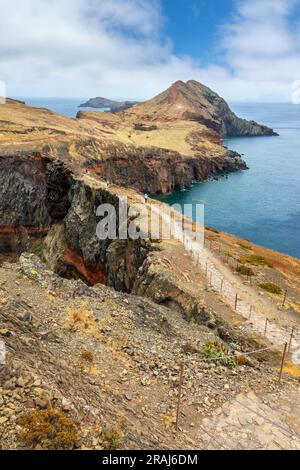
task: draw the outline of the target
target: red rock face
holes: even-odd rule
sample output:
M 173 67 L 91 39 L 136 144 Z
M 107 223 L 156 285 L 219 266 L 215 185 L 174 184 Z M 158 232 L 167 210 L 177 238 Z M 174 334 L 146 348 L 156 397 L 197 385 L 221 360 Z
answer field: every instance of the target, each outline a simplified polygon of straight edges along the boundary
M 30 227 L 22 225 L 12 226 L 14 225 L 6 225 L 8 226 L 4 226 L 0 227 L 0 235 L 26 235 L 30 236 L 41 237 L 45 236 L 48 232 L 49 230 L 49 226 L 45 227 Z
M 67 248 L 61 260 L 60 267 L 56 267 L 56 273 L 65 277 L 79 277 L 91 285 L 102 284 L 107 286 L 107 279 L 105 271 L 105 268 L 102 263 L 99 263 L 97 267 L 93 270 L 89 269 L 85 264 L 82 256 L 75 252 L 71 247 L 67 247 Z
M 33 245 L 35 241 L 39 240 L 47 235 L 49 227 L 35 227 L 7 225 L 0 227 L 0 252 L 5 253 L 13 253 L 17 252 L 22 251 L 28 247 L 29 245 Z

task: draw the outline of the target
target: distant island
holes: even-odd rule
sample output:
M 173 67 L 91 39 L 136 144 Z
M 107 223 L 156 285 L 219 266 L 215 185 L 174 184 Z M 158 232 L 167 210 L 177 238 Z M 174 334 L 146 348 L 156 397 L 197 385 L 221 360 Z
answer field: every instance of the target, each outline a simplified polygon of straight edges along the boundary
M 127 101 L 116 101 L 108 99 L 101 97 L 97 97 L 89 100 L 85 103 L 82 104 L 78 107 L 88 107 L 93 108 L 106 109 L 111 112 L 115 112 L 125 110 L 130 108 L 139 102 Z

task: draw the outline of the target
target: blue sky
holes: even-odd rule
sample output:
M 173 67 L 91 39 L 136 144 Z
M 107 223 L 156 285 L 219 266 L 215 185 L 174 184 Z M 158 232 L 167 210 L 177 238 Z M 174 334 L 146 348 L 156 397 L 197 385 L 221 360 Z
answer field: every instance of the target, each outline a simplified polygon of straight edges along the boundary
M 233 0 L 194 0 L 190 1 L 178 0 L 163 0 L 162 4 L 163 12 L 165 16 L 164 30 L 166 35 L 172 39 L 175 53 L 182 55 L 192 55 L 195 59 L 200 58 L 205 62 L 209 63 L 211 60 L 211 54 L 216 54 L 218 47 L 221 26 L 227 22 L 231 17 L 235 9 L 235 5 Z
M 229 101 L 291 101 L 293 85 L 300 77 L 300 0 L 55 0 L 0 0 L 0 80 L 5 81 L 9 96 L 55 97 L 92 97 L 101 95 L 112 98 L 147 99 L 165 89 L 177 80 L 195 79 L 209 86 Z

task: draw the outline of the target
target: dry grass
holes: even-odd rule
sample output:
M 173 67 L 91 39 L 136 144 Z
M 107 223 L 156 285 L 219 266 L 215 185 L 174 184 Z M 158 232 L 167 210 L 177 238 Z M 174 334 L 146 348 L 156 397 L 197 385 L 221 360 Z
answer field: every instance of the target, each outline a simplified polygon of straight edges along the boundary
M 34 448 L 38 446 L 45 450 L 63 450 L 72 449 L 76 443 L 78 438 L 77 430 L 72 420 L 67 417 L 59 410 L 49 409 L 50 410 L 32 411 L 26 414 L 19 420 L 19 424 L 23 429 L 20 433 L 19 438 L 24 444 L 30 448 Z

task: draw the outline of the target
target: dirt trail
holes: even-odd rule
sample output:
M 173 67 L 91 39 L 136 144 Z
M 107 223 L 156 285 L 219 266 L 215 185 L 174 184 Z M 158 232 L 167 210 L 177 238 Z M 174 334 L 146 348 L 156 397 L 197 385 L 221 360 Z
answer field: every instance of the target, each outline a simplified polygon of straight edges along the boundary
M 291 329 L 289 326 L 279 325 L 276 321 L 280 313 L 276 304 L 270 299 L 262 295 L 258 289 L 243 280 L 239 275 L 235 274 L 210 250 L 204 246 L 204 236 L 201 237 L 201 231 L 199 239 L 192 238 L 190 234 L 183 233 L 182 215 L 176 212 L 170 218 L 170 207 L 164 204 L 155 202 L 151 199 L 151 204 L 147 204 L 147 208 L 152 210 L 156 215 L 160 217 L 164 226 L 165 233 L 171 230 L 175 239 L 181 241 L 186 250 L 190 252 L 205 275 L 210 286 L 218 292 L 220 297 L 225 304 L 248 321 L 249 330 L 265 337 L 279 350 L 283 350 L 285 343 L 289 344 L 291 336 Z M 292 358 L 293 362 L 298 365 L 300 364 L 300 336 L 296 331 L 291 344 Z M 107 184 L 99 181 L 88 175 L 84 175 L 90 184 L 107 187 Z M 142 196 L 136 195 L 135 202 L 142 204 L 145 202 Z M 142 220 L 141 225 L 145 224 L 145 219 Z M 266 334 L 266 319 L 268 320 Z M 117 186 L 116 193 L 119 193 Z
M 183 234 L 182 227 L 182 216 L 176 212 L 174 222 L 172 222 L 166 206 L 162 205 L 152 205 L 152 210 L 161 215 L 164 224 L 169 227 L 173 227 L 173 236 L 182 242 L 186 250 L 190 252 L 207 277 L 209 285 L 217 291 L 224 302 L 239 314 L 249 321 L 249 325 L 256 334 L 264 335 L 271 343 L 279 349 L 283 349 L 285 342 L 289 344 L 291 336 L 291 329 L 282 327 L 276 324 L 274 320 L 275 313 L 278 313 L 278 308 L 272 301 L 262 296 L 254 287 L 247 283 L 246 286 L 242 279 L 237 275 L 233 274 L 231 270 L 208 249 L 204 245 L 203 240 L 199 239 L 192 239 L 190 234 Z M 295 364 L 300 364 L 300 336 L 296 332 L 291 343 L 292 359 Z M 267 330 L 265 334 L 266 324 L 266 319 L 268 319 Z
M 230 401 L 226 403 L 209 418 L 205 418 L 202 422 L 202 427 L 206 429 L 207 434 L 204 437 L 206 444 L 206 448 L 210 450 L 223 449 L 228 450 L 232 449 L 247 450 L 296 450 L 300 448 L 299 423 L 300 410 L 299 403 L 299 391 L 294 393 L 291 400 L 287 401 L 285 397 L 280 393 L 266 395 L 262 399 L 252 391 L 246 394 L 239 394 Z
M 205 248 L 203 251 L 203 255 L 199 260 L 202 267 L 207 273 L 207 277 L 212 286 L 219 292 L 225 302 L 235 308 L 236 296 L 238 296 L 236 311 L 249 321 L 256 332 L 266 336 L 271 343 L 279 347 L 283 347 L 285 342 L 289 343 L 291 335 L 291 330 L 278 326 L 274 321 L 274 317 L 278 307 L 268 299 L 264 298 L 260 294 L 254 287 L 249 284 L 245 285 L 243 281 L 238 275 L 234 275 L 215 255 Z M 298 357 L 297 351 L 300 347 L 299 336 L 295 334 L 292 344 L 292 351 L 294 349 L 293 360 L 296 364 L 300 364 L 300 356 Z M 265 335 L 266 323 L 266 319 L 268 319 L 267 330 Z

